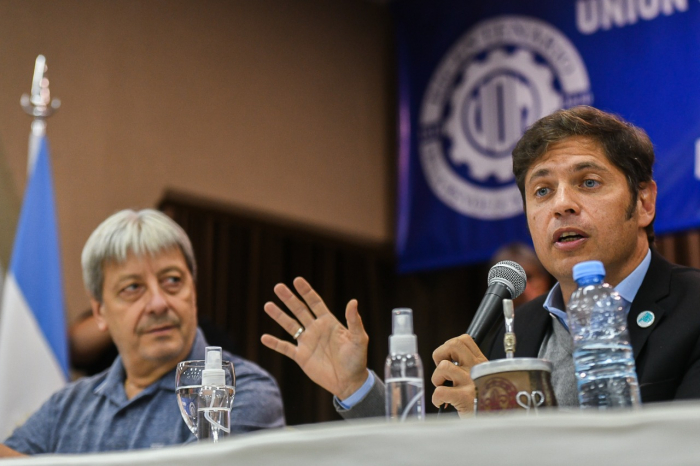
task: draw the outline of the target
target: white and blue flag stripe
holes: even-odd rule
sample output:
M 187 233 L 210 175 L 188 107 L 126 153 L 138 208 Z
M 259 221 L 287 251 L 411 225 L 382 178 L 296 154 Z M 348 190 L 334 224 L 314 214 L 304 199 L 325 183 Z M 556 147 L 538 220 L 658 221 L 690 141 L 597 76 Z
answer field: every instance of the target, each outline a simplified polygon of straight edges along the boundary
M 14 243 L 11 261 L 4 286 L 0 320 L 0 438 L 5 438 L 49 397 L 56 390 L 64 385 L 68 379 L 68 358 L 62 275 L 54 193 L 47 139 L 41 134 L 34 146 L 38 151 L 25 193 Z

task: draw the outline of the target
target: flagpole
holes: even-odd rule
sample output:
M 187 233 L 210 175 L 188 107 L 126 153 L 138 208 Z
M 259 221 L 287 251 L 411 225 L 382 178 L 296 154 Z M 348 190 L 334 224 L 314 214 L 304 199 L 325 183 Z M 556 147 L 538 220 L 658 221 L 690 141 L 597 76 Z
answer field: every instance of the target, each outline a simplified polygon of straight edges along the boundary
M 23 94 L 20 100 L 20 104 L 25 112 L 34 117 L 31 127 L 31 131 L 29 139 L 29 145 L 27 171 L 28 176 L 32 174 L 38 152 L 38 144 L 41 139 L 46 133 L 46 120 L 57 111 L 61 104 L 60 98 L 51 99 L 49 87 L 49 81 L 46 75 L 48 68 L 45 57 L 41 54 L 36 57 L 32 84 L 31 95 Z
M 69 377 L 68 347 L 65 320 L 65 311 L 58 225 L 48 142 L 46 138 L 46 121 L 60 106 L 59 99 L 51 99 L 45 56 L 39 55 L 36 60 L 31 95 L 23 95 L 20 102 L 25 112 L 34 117 L 29 138 L 28 177 L 13 246 L 10 264 L 5 278 L 0 309 L 0 439 L 7 437 L 16 426 L 20 425 L 48 399 L 51 394 L 65 385 Z

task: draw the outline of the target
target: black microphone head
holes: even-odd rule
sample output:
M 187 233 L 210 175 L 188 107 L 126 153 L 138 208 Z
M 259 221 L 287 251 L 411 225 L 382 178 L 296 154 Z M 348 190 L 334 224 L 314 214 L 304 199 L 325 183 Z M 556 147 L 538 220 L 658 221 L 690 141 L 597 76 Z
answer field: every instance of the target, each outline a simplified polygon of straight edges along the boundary
M 490 270 L 488 276 L 488 285 L 490 286 L 496 283 L 500 283 L 507 287 L 511 294 L 511 299 L 515 299 L 525 290 L 526 284 L 526 274 L 523 268 L 516 262 L 507 260 L 496 263 Z

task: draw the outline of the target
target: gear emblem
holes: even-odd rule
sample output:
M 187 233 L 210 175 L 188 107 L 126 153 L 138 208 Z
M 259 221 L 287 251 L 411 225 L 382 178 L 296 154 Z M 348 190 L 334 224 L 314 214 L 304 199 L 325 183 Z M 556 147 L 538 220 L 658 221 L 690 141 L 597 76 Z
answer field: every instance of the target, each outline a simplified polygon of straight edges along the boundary
M 593 98 L 586 66 L 578 51 L 566 36 L 551 24 L 536 18 L 517 15 L 504 15 L 483 20 L 468 30 L 450 47 L 436 67 L 423 93 L 419 116 L 417 150 L 423 175 L 431 191 L 444 205 L 467 217 L 490 221 L 510 218 L 523 213 L 522 197 L 512 174 L 512 150 L 526 129 L 538 119 L 563 107 L 592 103 Z
M 443 132 L 453 143 L 448 155 L 454 165 L 468 165 L 471 177 L 476 180 L 485 181 L 492 176 L 502 183 L 513 179 L 511 151 L 527 127 L 540 118 L 562 107 L 563 97 L 555 90 L 553 73 L 545 64 L 537 63 L 534 56 L 529 50 L 519 49 L 512 53 L 497 49 L 488 54 L 484 60 L 471 62 L 464 72 L 462 82 L 455 88 L 451 101 L 452 111 L 443 128 Z

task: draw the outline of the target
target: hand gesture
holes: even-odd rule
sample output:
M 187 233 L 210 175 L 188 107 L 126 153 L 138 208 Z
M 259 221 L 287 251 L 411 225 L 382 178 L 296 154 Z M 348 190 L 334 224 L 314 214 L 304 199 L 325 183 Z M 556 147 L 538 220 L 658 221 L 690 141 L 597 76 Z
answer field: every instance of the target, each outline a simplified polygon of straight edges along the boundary
M 463 335 L 447 341 L 433 352 L 433 360 L 437 366 L 431 378 L 432 383 L 436 386 L 432 399 L 434 406 L 440 406 L 446 403 L 453 405 L 461 417 L 467 417 L 472 415 L 474 410 L 475 386 L 470 374 L 471 367 L 482 362 L 487 362 L 486 358 L 473 340 L 469 335 Z M 451 381 L 454 386 L 448 387 L 443 386 L 446 381 Z
M 353 299 L 346 305 L 346 314 L 347 328 L 330 312 L 321 298 L 304 278 L 298 277 L 294 280 L 294 287 L 302 298 L 303 302 L 284 284 L 277 284 L 274 289 L 275 293 L 297 319 L 292 318 L 271 301 L 264 305 L 265 312 L 296 339 L 297 345 L 279 339 L 269 334 L 262 335 L 261 341 L 264 345 L 294 360 L 310 379 L 343 401 L 360 388 L 367 378 L 367 358 L 368 338 L 357 309 L 357 301 Z

